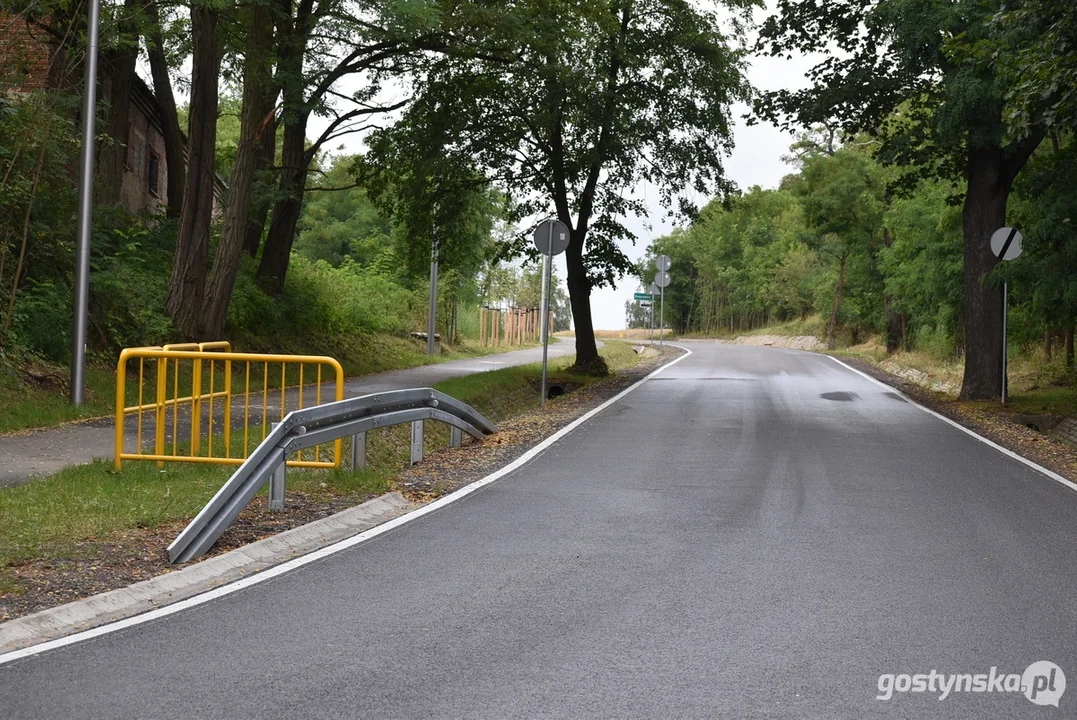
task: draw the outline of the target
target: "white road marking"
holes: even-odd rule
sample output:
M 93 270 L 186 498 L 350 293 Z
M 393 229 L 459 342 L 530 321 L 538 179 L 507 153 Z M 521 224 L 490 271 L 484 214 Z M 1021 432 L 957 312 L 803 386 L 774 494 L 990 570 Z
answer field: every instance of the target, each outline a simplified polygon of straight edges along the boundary
M 507 475 L 526 464 L 581 425 L 655 376 L 692 354 L 689 348 L 677 345 L 686 353 L 661 367 L 555 433 L 506 466 L 485 477 L 404 515 L 334 544 L 240 580 L 158 609 L 112 623 L 15 651 L 0 655 L 0 665 L 156 620 L 211 601 L 265 581 L 340 552 L 408 523 L 459 500 Z
M 1077 484 L 1021 455 L 1004 447 L 949 418 L 929 408 L 920 404 L 897 389 L 873 377 L 854 368 L 832 356 L 827 356 L 843 367 L 891 391 L 895 392 L 914 406 L 956 428 L 1005 455 L 1024 464 L 1073 490 L 1077 490 Z

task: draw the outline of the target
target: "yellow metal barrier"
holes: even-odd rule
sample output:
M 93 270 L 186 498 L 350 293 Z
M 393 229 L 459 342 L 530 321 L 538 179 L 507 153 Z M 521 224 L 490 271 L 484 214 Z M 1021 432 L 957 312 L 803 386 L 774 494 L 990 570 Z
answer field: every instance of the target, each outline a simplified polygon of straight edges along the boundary
M 344 374 L 339 362 L 330 357 L 240 353 L 233 353 L 227 341 L 124 349 L 117 364 L 114 468 L 121 469 L 123 460 L 181 461 L 240 465 L 252 449 L 269 433 L 269 423 L 281 419 L 291 410 L 311 405 L 303 396 L 313 394 L 313 404 L 323 404 L 323 382 L 334 382 L 333 400 L 343 400 Z M 342 441 L 334 441 L 331 458 L 322 459 L 325 453 L 320 446 L 313 448 L 314 459 L 303 459 L 302 452 L 288 465 L 306 467 L 340 467 Z M 127 366 L 133 359 L 138 361 L 137 398 L 132 406 L 127 403 Z M 136 420 L 136 452 L 125 452 L 125 421 L 131 415 Z M 243 448 L 233 447 L 232 432 L 240 428 L 239 417 L 233 417 L 233 406 L 242 399 Z M 144 452 L 143 433 L 145 417 L 153 417 L 154 452 Z M 147 359 L 157 376 L 150 401 L 146 399 Z M 219 424 L 221 438 L 215 451 L 214 424 Z M 256 400 L 261 397 L 261 405 L 251 403 L 252 390 Z M 206 420 L 206 430 L 202 429 L 203 414 Z M 189 430 L 184 431 L 183 423 L 189 423 Z M 239 391 L 234 386 L 237 382 L 243 386 Z M 171 428 L 171 447 L 167 439 Z M 313 379 L 313 393 L 308 390 Z

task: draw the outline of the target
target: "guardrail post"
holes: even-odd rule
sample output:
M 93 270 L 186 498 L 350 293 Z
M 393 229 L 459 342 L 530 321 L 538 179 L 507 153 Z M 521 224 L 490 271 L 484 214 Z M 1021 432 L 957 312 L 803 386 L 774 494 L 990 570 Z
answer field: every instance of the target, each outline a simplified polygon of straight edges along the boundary
M 270 477 L 270 483 L 268 505 L 269 510 L 276 511 L 283 511 L 285 503 L 285 476 L 287 464 L 285 456 L 283 452 L 279 452 L 279 463 L 277 464 Z M 275 429 L 280 424 L 276 422 L 271 423 L 271 429 Z
M 450 443 L 451 447 L 458 448 L 462 446 L 463 433 L 461 429 L 454 426 L 450 426 Z
M 366 432 L 361 432 L 352 436 L 351 457 L 351 466 L 353 472 L 366 469 Z
M 421 461 L 423 457 L 424 421 L 422 420 L 412 421 L 411 428 L 411 439 L 410 464 L 413 465 Z
M 285 483 L 286 463 L 282 460 L 272 474 L 270 480 L 269 501 L 268 506 L 270 510 L 276 511 L 280 511 L 284 510 L 285 502 Z

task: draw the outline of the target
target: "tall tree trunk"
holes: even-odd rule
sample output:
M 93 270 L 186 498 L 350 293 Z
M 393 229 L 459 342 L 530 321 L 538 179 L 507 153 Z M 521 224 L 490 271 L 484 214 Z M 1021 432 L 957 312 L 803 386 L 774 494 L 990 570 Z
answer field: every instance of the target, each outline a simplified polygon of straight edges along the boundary
M 262 130 L 258 140 L 258 148 L 255 164 L 255 184 L 248 218 L 245 228 L 244 249 L 251 258 L 257 257 L 271 204 L 266 192 L 268 183 L 267 172 L 273 165 L 276 146 L 276 124 L 271 117 L 275 111 L 276 101 L 276 93 L 272 90 L 266 94 L 262 109 L 262 118 L 271 118 L 269 123 Z
M 186 177 L 186 167 L 184 143 L 166 59 L 163 49 L 164 41 L 157 6 L 155 0 L 147 0 L 146 9 L 149 20 L 146 42 L 154 91 L 161 115 L 167 179 L 166 198 L 166 215 L 170 218 L 179 218 L 182 212 Z
M 268 118 L 262 114 L 269 83 L 268 52 L 272 36 L 269 7 L 255 2 L 249 9 L 250 15 L 247 36 L 247 50 L 244 62 L 244 90 L 240 131 L 235 161 L 229 183 L 228 205 L 225 210 L 222 230 L 206 289 L 200 321 L 199 337 L 206 339 L 222 338 L 230 300 L 243 250 L 260 142 L 259 131 L 272 133 L 272 110 Z
M 218 84 L 221 55 L 216 34 L 217 12 L 206 6 L 197 3 L 191 7 L 191 26 L 193 42 L 191 96 L 189 119 L 189 138 L 186 186 L 191 191 L 186 193 L 180 219 L 176 248 L 165 309 L 181 338 L 186 340 L 196 337 L 204 292 L 215 183 L 215 144 L 218 103 Z
M 842 299 L 846 267 L 848 252 L 842 252 L 840 256 L 839 275 L 835 293 L 835 299 L 828 327 L 827 340 L 828 349 L 833 350 L 836 345 L 836 330 L 838 315 Z
M 301 0 L 294 8 L 295 15 L 292 20 L 293 4 L 287 0 L 279 0 L 282 11 L 277 44 L 278 48 L 277 71 L 282 94 L 281 120 L 283 127 L 282 156 L 278 199 L 274 205 L 269 228 L 256 277 L 264 292 L 271 295 L 279 295 L 283 290 L 292 246 L 301 209 L 309 164 L 313 156 L 306 151 L 306 129 L 309 113 L 305 100 L 303 82 L 303 61 L 310 34 L 310 13 L 313 0 Z
M 258 283 L 267 294 L 279 295 L 283 289 L 292 247 L 301 210 L 310 158 L 305 148 L 307 117 L 304 115 L 293 124 L 286 124 L 284 132 L 280 186 L 281 199 L 275 203 L 268 233 L 257 273 Z
M 1051 360 L 1053 353 L 1053 339 L 1054 331 L 1049 326 L 1044 332 L 1044 353 L 1047 360 Z
M 1065 330 L 1064 338 L 1065 356 L 1065 366 L 1068 368 L 1072 368 L 1074 364 L 1074 326 L 1070 325 Z
M 968 186 L 963 211 L 964 254 L 965 356 L 964 378 L 960 396 L 962 400 L 995 398 L 1001 394 L 1002 296 L 1000 288 L 984 285 L 984 278 L 998 262 L 989 246 L 990 235 L 997 229 L 1004 226 L 1009 185 L 1004 176 L 1003 153 L 999 147 L 969 149 Z
M 99 152 L 96 183 L 97 201 L 104 205 L 115 205 L 121 201 L 123 178 L 129 140 L 129 118 L 130 102 L 138 53 L 137 30 L 135 23 L 135 14 L 142 0 L 125 0 L 118 22 L 119 38 L 118 47 L 103 53 L 102 66 L 104 76 L 108 78 L 108 120 L 107 131 L 110 141 L 101 145 Z M 136 173 L 140 173 L 141 168 L 132 168 Z
M 578 227 L 570 232 L 570 242 L 566 251 L 567 281 L 575 335 L 576 357 L 573 368 L 586 373 L 607 374 L 608 369 L 598 352 L 594 332 L 590 301 L 591 283 L 587 276 L 583 258 L 584 238 Z

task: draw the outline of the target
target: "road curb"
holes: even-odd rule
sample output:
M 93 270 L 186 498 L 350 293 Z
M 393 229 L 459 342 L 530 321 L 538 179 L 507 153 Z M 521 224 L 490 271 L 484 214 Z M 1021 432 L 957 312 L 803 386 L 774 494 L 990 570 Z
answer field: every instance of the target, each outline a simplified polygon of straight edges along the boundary
M 175 571 L 125 587 L 45 610 L 0 624 L 0 655 L 79 632 L 168 605 L 256 573 L 360 533 L 401 515 L 416 507 L 397 492 L 392 492 L 319 520 L 291 529 Z

